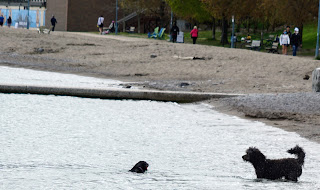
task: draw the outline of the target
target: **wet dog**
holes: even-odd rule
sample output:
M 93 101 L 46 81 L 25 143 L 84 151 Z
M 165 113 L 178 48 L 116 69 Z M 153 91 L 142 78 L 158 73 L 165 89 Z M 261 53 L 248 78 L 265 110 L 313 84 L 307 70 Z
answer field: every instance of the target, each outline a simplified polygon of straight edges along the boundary
M 146 171 L 147 171 L 147 169 L 149 165 L 147 162 L 143 161 L 139 161 L 131 170 L 129 170 L 130 172 L 143 173 Z
M 304 163 L 305 153 L 301 147 L 297 146 L 287 151 L 287 152 L 291 154 L 295 154 L 298 158 L 286 158 L 274 160 L 268 159 L 267 160 L 263 153 L 261 153 L 259 149 L 252 147 L 248 148 L 244 156 L 242 156 L 243 160 L 251 163 L 255 169 L 256 174 L 258 178 L 263 178 L 272 180 L 284 178 L 293 181 L 297 181 L 299 176 L 301 176 L 302 172 L 302 167 Z

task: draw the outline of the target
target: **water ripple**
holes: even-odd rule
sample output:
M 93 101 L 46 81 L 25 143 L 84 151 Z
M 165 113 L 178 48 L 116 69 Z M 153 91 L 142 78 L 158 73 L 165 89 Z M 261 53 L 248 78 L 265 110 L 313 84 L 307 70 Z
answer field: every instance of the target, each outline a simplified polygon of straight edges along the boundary
M 291 133 L 256 122 L 249 121 L 215 112 L 206 106 L 200 105 L 180 105 L 173 103 L 166 103 L 147 101 L 122 101 L 49 96 L 0 94 L 0 129 L 0 145 L 2 149 L 0 156 L 0 169 L 3 176 L 2 189 L 63 189 L 239 189 L 320 189 L 319 182 L 320 175 L 318 168 L 320 161 L 319 145 L 302 138 L 295 133 Z M 265 180 L 257 180 L 252 166 L 248 163 L 242 161 L 241 157 L 249 146 L 256 146 L 269 158 L 293 157 L 285 151 L 297 144 L 301 145 L 307 153 L 303 174 L 298 183 L 293 183 L 282 180 L 275 181 Z M 127 171 L 139 160 L 146 160 L 150 166 L 146 174 L 134 174 Z

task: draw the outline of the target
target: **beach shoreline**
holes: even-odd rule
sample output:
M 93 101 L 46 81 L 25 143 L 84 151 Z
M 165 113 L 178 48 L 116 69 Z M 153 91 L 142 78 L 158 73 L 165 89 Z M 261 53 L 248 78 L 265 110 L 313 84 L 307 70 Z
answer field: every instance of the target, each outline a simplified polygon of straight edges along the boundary
M 304 80 L 305 75 L 311 76 L 311 71 L 320 66 L 320 62 L 305 58 L 270 54 L 246 50 L 187 44 L 174 44 L 164 41 L 116 36 L 102 36 L 85 33 L 55 32 L 49 35 L 36 33 L 36 31 L 20 29 L 12 29 L 2 28 L 0 34 L 2 43 L 7 45 L 0 47 L 0 65 L 66 73 L 70 73 L 88 76 L 120 80 L 145 89 L 151 89 L 175 91 L 185 91 L 248 94 L 247 96 L 238 98 L 215 99 L 204 102 L 214 106 L 214 109 L 220 112 L 258 121 L 289 131 L 297 133 L 310 140 L 320 143 L 320 106 L 316 105 L 319 100 L 320 95 L 316 93 L 311 94 L 311 80 Z M 283 101 L 280 103 L 276 101 L 280 95 Z M 305 107 L 306 98 L 311 104 Z M 198 57 L 203 59 L 194 60 L 189 57 Z

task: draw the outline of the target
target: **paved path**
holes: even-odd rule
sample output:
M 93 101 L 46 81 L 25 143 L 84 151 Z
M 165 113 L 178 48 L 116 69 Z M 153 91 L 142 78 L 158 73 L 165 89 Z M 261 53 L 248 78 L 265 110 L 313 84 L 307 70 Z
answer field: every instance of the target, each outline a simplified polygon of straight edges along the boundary
M 148 39 L 146 34 L 146 38 L 140 38 L 130 37 L 118 35 L 102 35 L 90 33 L 80 32 L 62 32 L 56 31 L 50 34 L 55 35 L 60 35 L 64 36 L 69 35 L 73 36 L 78 35 L 89 37 L 102 38 L 108 39 L 112 39 L 122 41 L 132 42 L 139 41 L 148 41 L 153 39 Z M 156 40 L 159 41 L 161 40 Z
M 146 100 L 165 101 L 169 101 L 183 103 L 195 102 L 200 101 L 207 100 L 213 98 L 221 98 L 239 96 L 242 94 L 209 93 L 192 92 L 170 91 L 142 90 L 136 89 L 115 89 L 87 88 L 61 87 L 52 87 L 29 85 L 16 85 L 0 84 L 0 93 L 9 93 L 30 94 L 53 95 L 57 95 L 72 96 L 90 98 L 113 99 L 123 99 Z

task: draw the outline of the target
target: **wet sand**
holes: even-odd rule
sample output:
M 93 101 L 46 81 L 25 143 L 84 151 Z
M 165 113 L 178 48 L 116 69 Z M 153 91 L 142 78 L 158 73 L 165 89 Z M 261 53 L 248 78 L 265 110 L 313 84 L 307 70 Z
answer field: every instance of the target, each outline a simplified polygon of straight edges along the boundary
M 302 136 L 320 143 L 320 130 L 319 109 L 314 108 L 309 111 L 307 106 L 302 111 L 298 108 L 303 107 L 306 97 L 317 106 L 319 96 L 310 96 L 302 94 L 311 91 L 311 80 L 304 80 L 306 74 L 311 76 L 311 71 L 320 66 L 320 62 L 306 58 L 270 54 L 239 49 L 233 49 L 199 45 L 185 44 L 173 44 L 165 41 L 117 36 L 103 36 L 86 33 L 55 32 L 49 35 L 45 34 L 39 34 L 33 30 L 1 28 L 0 33 L 1 46 L 0 51 L 0 64 L 16 67 L 23 67 L 50 71 L 54 71 L 121 80 L 148 89 L 225 93 L 238 93 L 251 95 L 241 99 L 235 98 L 206 101 L 214 106 L 217 110 L 227 113 L 262 121 L 270 125 L 298 133 Z M 280 109 L 276 106 L 289 103 L 291 109 Z M 286 101 L 278 102 L 274 101 L 280 93 Z M 253 95 L 270 94 L 270 96 L 257 99 Z M 291 93 L 302 93 L 297 96 L 292 97 Z M 189 59 L 192 57 L 202 58 L 197 60 Z

